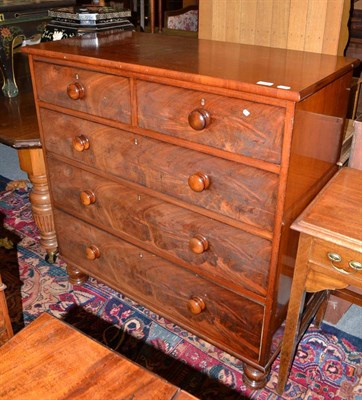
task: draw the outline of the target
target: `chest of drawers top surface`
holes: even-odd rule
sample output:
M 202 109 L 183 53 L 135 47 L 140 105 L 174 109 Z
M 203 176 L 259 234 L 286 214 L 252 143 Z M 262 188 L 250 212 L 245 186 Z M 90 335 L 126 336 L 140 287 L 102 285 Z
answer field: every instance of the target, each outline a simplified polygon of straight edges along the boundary
M 73 62 L 82 61 L 94 66 L 115 68 L 125 73 L 135 72 L 167 77 L 185 81 L 238 90 L 284 99 L 288 99 L 297 101 L 309 95 L 358 65 L 359 61 L 355 59 L 312 53 L 215 41 L 181 37 L 156 35 L 134 32 L 118 32 L 84 36 L 27 47 L 23 51 L 32 54 Z

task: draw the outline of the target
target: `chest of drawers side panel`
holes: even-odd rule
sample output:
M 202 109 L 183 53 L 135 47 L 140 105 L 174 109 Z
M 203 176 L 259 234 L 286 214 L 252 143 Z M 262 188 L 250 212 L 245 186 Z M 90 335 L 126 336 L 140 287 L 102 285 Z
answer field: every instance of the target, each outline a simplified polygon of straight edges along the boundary
M 349 90 L 352 73 L 351 71 L 296 105 L 287 181 L 283 217 L 284 226 L 282 226 L 278 265 L 276 272 L 276 282 L 274 302 L 272 305 L 274 317 L 270 320 L 271 326 L 270 330 L 275 331 L 285 318 L 288 303 L 291 284 L 299 235 L 294 231 L 290 230 L 290 225 L 330 179 L 337 170 L 337 163 L 339 159 L 342 139 L 345 115 L 347 110 Z

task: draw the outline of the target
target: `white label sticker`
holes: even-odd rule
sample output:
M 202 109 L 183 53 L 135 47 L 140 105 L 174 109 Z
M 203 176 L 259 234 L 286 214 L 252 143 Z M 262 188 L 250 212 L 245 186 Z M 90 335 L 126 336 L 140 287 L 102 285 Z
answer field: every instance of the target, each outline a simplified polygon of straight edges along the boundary
M 262 85 L 269 86 L 273 86 L 274 83 L 270 82 L 262 81 L 258 81 L 257 84 Z

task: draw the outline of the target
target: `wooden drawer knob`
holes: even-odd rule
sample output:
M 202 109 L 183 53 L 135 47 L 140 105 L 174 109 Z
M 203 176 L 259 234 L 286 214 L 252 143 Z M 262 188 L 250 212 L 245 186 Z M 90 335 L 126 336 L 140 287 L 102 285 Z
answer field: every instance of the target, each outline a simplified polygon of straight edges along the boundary
M 72 82 L 74 83 L 70 83 L 67 87 L 67 96 L 73 100 L 78 100 L 84 98 L 85 94 L 85 91 L 83 85 L 79 82 Z
M 210 182 L 209 177 L 201 172 L 197 172 L 189 177 L 188 182 L 189 186 L 192 190 L 196 192 L 200 192 L 208 188 L 210 184 Z
M 196 109 L 191 112 L 190 113 L 188 117 L 188 122 L 192 129 L 197 130 L 202 130 L 206 128 L 210 123 L 211 119 L 210 115 L 208 111 L 204 109 Z
M 94 260 L 100 257 L 100 252 L 97 246 L 93 245 L 91 245 L 86 248 L 86 255 L 87 259 L 92 260 Z
M 76 151 L 81 152 L 89 149 L 90 145 L 89 139 L 85 136 L 83 135 L 79 135 L 74 138 L 72 142 L 73 147 Z
M 95 203 L 96 199 L 95 195 L 92 191 L 88 190 L 85 190 L 80 193 L 80 197 L 81 203 L 85 206 L 87 206 Z
M 204 301 L 201 297 L 195 296 L 192 297 L 192 298 L 188 300 L 187 305 L 188 310 L 193 314 L 195 315 L 199 314 L 204 310 L 206 306 Z
M 209 244 L 206 238 L 201 235 L 195 235 L 189 242 L 189 246 L 192 251 L 197 254 L 201 254 L 206 251 L 209 247 Z

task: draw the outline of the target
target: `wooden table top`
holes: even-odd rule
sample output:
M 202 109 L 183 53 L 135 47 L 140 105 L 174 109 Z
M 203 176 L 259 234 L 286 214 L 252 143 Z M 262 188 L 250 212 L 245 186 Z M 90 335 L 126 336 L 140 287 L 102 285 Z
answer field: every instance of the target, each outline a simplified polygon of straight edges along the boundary
M 19 95 L 14 98 L 6 98 L 0 90 L 0 108 L 2 111 L 0 121 L 0 143 L 16 148 L 41 147 L 38 124 L 37 120 L 31 81 L 28 65 L 28 61 L 26 55 L 18 53 L 14 55 L 15 69 L 16 80 L 19 88 Z
M 360 252 L 362 248 L 362 171 L 347 167 L 341 169 L 327 184 L 315 199 L 292 225 L 292 229 L 329 241 L 354 248 Z
M 32 400 L 45 399 L 49 400 L 72 399 L 83 399 L 102 400 L 106 399 L 129 400 L 196 400 L 196 398 L 107 348 L 63 322 L 47 314 L 43 314 L 17 334 L 8 342 L 0 348 L 0 399 L 23 399 Z

